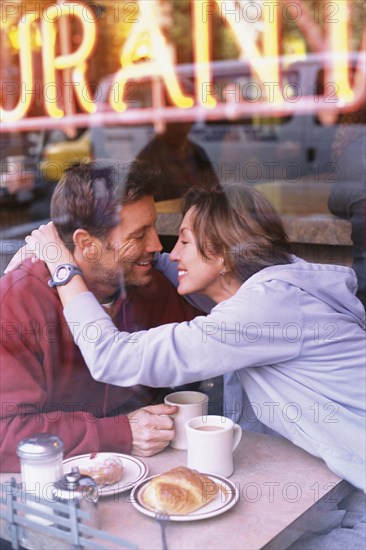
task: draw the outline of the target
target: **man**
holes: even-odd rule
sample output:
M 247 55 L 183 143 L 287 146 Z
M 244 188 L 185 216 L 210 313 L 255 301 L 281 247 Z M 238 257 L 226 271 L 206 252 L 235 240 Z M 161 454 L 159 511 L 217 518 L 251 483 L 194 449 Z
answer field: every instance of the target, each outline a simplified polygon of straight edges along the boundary
M 56 289 L 49 286 L 50 275 L 44 264 L 27 261 L 17 270 L 1 278 L 1 374 L 0 379 L 1 401 L 1 435 L 0 462 L 2 471 L 19 471 L 19 463 L 16 456 L 16 445 L 24 438 L 38 432 L 49 432 L 59 435 L 64 441 L 66 457 L 84 453 L 101 451 L 124 452 L 147 456 L 160 452 L 174 436 L 173 422 L 169 415 L 176 409 L 163 404 L 144 406 L 157 399 L 157 391 L 141 386 L 123 389 L 96 382 L 92 378 L 65 322 Z M 126 185 L 120 166 L 103 163 L 78 164 L 67 171 L 57 186 L 51 201 L 51 216 L 64 242 L 77 259 L 89 287 L 108 310 L 118 328 L 133 331 L 150 328 L 160 324 L 191 319 L 197 312 L 178 296 L 172 285 L 152 267 L 154 255 L 161 247 L 155 228 L 156 215 L 152 184 L 145 171 L 140 179 L 136 169 Z M 49 254 L 58 254 L 50 246 Z M 93 327 L 88 337 L 94 338 Z M 123 280 L 127 291 L 123 296 Z

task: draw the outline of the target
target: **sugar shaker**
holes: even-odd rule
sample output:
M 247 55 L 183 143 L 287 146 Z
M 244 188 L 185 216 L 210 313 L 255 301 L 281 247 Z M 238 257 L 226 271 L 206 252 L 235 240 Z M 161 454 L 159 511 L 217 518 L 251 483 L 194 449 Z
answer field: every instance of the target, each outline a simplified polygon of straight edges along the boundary
M 62 477 L 63 473 L 63 441 L 56 435 L 45 433 L 37 433 L 32 436 L 22 440 L 17 447 L 17 455 L 20 457 L 22 481 L 25 485 L 25 490 L 43 498 L 47 499 L 47 486 L 49 486 Z

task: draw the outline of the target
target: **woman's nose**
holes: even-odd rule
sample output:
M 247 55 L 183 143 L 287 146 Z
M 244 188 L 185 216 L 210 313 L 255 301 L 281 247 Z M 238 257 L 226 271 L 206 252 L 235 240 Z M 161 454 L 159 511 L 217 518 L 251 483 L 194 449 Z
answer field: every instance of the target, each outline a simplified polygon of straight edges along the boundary
M 174 247 L 170 253 L 170 260 L 173 261 L 179 261 L 179 243 L 177 242 Z

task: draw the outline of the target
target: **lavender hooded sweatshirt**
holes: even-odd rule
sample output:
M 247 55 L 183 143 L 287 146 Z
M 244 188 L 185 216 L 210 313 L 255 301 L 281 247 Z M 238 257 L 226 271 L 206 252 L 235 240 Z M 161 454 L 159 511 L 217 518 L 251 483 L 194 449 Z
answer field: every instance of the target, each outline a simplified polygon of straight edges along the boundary
M 243 403 L 238 392 L 239 384 L 244 389 L 247 400 L 260 422 L 313 455 L 322 458 L 331 470 L 365 492 L 365 310 L 355 295 L 357 282 L 353 269 L 342 266 L 309 263 L 295 257 L 294 263 L 265 268 L 245 281 L 234 296 L 214 306 L 208 316 L 200 316 L 189 322 L 174 323 L 131 334 L 117 331 L 110 318 L 90 292 L 81 294 L 68 303 L 63 311 L 92 375 L 96 380 L 122 386 L 142 384 L 154 387 L 175 386 L 224 374 L 234 380 L 231 416 L 242 416 Z M 162 255 L 156 266 L 176 283 L 176 265 L 170 263 L 168 255 Z M 198 296 L 195 303 L 202 308 L 203 301 Z

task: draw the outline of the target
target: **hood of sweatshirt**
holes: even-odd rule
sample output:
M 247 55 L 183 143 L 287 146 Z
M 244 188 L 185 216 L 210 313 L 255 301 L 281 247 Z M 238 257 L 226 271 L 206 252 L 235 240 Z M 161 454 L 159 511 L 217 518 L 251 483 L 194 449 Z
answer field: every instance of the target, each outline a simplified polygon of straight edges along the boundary
M 316 264 L 307 262 L 299 258 L 293 257 L 293 264 L 275 266 L 266 268 L 255 274 L 247 281 L 252 283 L 269 281 L 274 280 L 281 280 L 291 285 L 295 286 L 308 293 L 329 306 L 339 313 L 349 315 L 365 330 L 365 310 L 361 302 L 356 298 L 355 294 L 357 290 L 357 278 L 353 269 L 345 266 L 325 264 Z

